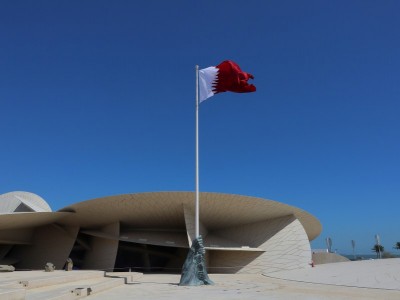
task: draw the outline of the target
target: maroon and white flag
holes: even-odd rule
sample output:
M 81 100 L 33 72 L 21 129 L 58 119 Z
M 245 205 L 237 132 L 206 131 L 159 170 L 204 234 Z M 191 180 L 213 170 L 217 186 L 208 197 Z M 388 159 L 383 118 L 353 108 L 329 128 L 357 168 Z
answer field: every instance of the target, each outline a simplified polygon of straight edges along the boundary
M 235 62 L 227 60 L 214 67 L 210 67 L 199 70 L 199 101 L 201 102 L 214 95 L 215 94 L 228 91 L 232 92 L 241 93 L 256 92 L 256 87 L 252 84 L 247 83 L 249 79 L 254 79 L 253 75 L 247 72 L 243 72 Z

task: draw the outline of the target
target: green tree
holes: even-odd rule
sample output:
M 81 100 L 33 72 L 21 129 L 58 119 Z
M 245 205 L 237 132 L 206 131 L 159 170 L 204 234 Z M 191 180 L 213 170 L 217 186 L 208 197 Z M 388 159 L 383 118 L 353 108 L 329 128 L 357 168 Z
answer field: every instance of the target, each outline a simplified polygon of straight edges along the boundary
M 380 253 L 381 255 L 384 251 L 384 246 L 377 244 L 375 244 L 371 250 L 374 252 L 376 252 L 377 258 L 380 258 Z
M 394 247 L 394 249 L 400 250 L 400 242 L 397 242 Z

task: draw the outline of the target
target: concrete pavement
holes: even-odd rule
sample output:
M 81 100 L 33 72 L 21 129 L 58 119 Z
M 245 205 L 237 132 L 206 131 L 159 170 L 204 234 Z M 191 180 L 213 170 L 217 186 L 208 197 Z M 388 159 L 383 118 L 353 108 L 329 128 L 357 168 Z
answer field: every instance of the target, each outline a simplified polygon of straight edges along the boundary
M 80 297 L 71 292 L 83 289 L 87 290 L 88 298 L 93 300 L 126 299 L 169 299 L 210 300 L 228 299 L 232 300 L 245 299 L 294 299 L 298 300 L 357 299 L 369 299 L 400 300 L 400 259 L 384 259 L 367 261 L 335 263 L 322 265 L 306 269 L 276 272 L 268 275 L 256 274 L 210 274 L 211 279 L 215 281 L 215 286 L 183 287 L 178 285 L 180 275 L 163 274 L 119 273 L 107 273 L 107 278 L 99 271 L 74 271 L 70 272 L 58 271 L 51 273 L 39 271 L 0 273 L 0 299 L 50 299 L 64 297 L 63 299 L 75 299 Z M 122 282 L 115 285 L 109 285 L 119 277 L 126 278 L 126 284 Z M 25 289 L 21 285 L 21 280 L 27 281 Z M 19 292 L 12 295 L 8 292 Z
M 356 287 L 387 290 L 396 290 L 400 291 L 400 258 L 386 259 L 346 262 L 334 263 L 329 264 L 317 265 L 317 267 L 298 270 L 276 272 L 268 275 L 269 277 L 294 281 L 314 283 L 330 285 Z
M 127 284 L 90 297 L 95 300 L 118 299 L 188 299 L 193 300 L 216 299 L 298 299 L 302 300 L 355 299 L 371 299 L 400 300 L 400 259 L 387 259 L 383 260 L 337 263 L 322 265 L 306 269 L 273 273 L 266 276 L 262 275 L 220 274 L 210 274 L 211 279 L 215 281 L 215 286 L 185 287 L 178 286 L 180 275 L 155 274 L 144 275 Z

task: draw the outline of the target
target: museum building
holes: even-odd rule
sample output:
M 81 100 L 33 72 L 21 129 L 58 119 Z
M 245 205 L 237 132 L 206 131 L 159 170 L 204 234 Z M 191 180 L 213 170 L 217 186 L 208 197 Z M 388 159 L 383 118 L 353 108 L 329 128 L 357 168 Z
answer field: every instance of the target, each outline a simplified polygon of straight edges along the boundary
M 67 259 L 72 258 L 75 269 L 87 269 L 113 271 L 126 271 L 179 273 L 195 235 L 194 192 L 155 192 L 110 196 L 79 202 L 53 212 L 44 199 L 37 195 L 27 192 L 11 192 L 0 195 L 0 264 L 12 265 L 18 270 L 42 269 L 47 262 L 52 262 L 58 270 L 63 268 Z M 281 270 L 288 270 L 309 267 L 311 260 L 310 242 L 320 234 L 322 228 L 318 219 L 301 209 L 271 200 L 239 195 L 202 192 L 200 196 L 200 233 L 203 238 L 206 251 L 206 262 L 209 273 L 269 273 Z

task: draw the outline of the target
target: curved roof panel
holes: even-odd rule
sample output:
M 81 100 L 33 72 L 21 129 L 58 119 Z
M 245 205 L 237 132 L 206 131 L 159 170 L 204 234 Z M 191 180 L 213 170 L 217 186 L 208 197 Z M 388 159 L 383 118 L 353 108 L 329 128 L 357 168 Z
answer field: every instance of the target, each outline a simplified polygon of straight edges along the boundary
M 61 209 L 60 212 L 77 212 L 62 219 L 63 223 L 73 224 L 88 228 L 93 228 L 119 221 L 127 227 L 144 228 L 181 228 L 185 226 L 183 205 L 194 211 L 195 193 L 191 192 L 149 192 L 151 193 L 128 194 L 105 197 L 80 202 Z M 201 192 L 200 197 L 200 221 L 210 230 L 215 230 L 235 226 L 264 221 L 289 215 L 293 215 L 302 223 L 310 241 L 320 234 L 322 227 L 318 219 L 305 211 L 276 201 L 253 197 L 239 195 Z
M 52 211 L 50 207 L 44 199 L 37 195 L 29 192 L 15 191 L 16 192 L 11 192 L 0 195 L 0 214 L 19 212 L 50 212 Z
M 25 228 L 35 227 L 50 224 L 56 222 L 69 215 L 71 213 L 61 212 L 27 212 L 23 213 L 0 214 L 0 230 L 10 229 Z

